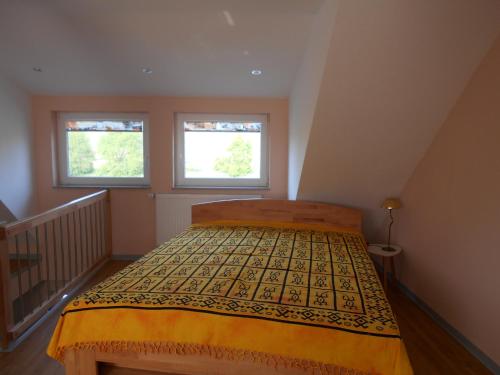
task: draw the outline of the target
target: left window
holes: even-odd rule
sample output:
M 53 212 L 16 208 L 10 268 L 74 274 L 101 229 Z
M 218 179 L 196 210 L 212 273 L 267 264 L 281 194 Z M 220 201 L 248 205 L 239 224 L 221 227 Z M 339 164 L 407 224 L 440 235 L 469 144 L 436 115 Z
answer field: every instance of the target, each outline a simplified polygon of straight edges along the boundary
M 148 123 L 146 114 L 136 113 L 58 113 L 58 167 L 60 185 L 87 186 L 149 186 L 149 170 Z

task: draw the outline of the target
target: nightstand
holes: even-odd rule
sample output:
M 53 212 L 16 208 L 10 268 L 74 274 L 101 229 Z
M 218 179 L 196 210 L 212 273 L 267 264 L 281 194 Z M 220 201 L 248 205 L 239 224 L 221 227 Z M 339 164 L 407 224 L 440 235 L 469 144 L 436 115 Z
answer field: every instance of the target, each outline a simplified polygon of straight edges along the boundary
M 383 266 L 383 278 L 384 288 L 387 292 L 387 281 L 388 269 L 390 266 L 390 271 L 392 274 L 392 280 L 395 284 L 396 276 L 394 262 L 394 258 L 402 252 L 402 248 L 400 246 L 391 244 L 390 246 L 396 250 L 394 251 L 387 251 L 382 249 L 387 245 L 385 244 L 369 244 L 368 247 L 368 253 L 378 256 L 382 258 Z

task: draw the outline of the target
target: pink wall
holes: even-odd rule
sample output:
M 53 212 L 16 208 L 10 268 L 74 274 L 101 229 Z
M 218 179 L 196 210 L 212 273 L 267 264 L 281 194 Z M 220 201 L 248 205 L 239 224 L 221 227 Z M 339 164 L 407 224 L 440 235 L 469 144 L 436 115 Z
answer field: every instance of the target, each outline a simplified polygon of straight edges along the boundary
M 287 198 L 288 99 L 244 98 L 197 98 L 149 97 L 67 96 L 34 96 L 32 112 L 34 131 L 37 194 L 40 210 L 44 210 L 85 194 L 96 189 L 64 188 L 53 188 L 52 144 L 55 126 L 55 114 L 59 111 L 118 112 L 145 112 L 149 113 L 150 136 L 151 189 L 112 189 L 113 241 L 113 253 L 118 254 L 141 254 L 155 247 L 155 201 L 147 196 L 149 192 L 210 193 L 224 194 L 229 192 L 222 190 L 177 189 L 173 192 L 172 185 L 173 166 L 172 159 L 174 112 L 270 113 L 270 164 L 271 170 L 269 190 L 230 190 L 235 194 L 261 194 L 267 197 L 278 198 Z
M 500 37 L 475 73 L 406 186 L 402 195 L 403 209 L 399 210 L 397 240 L 404 248 L 404 254 L 401 271 L 402 281 L 435 311 L 493 360 L 500 364 L 500 324 L 498 320 L 500 313 L 500 100 Z

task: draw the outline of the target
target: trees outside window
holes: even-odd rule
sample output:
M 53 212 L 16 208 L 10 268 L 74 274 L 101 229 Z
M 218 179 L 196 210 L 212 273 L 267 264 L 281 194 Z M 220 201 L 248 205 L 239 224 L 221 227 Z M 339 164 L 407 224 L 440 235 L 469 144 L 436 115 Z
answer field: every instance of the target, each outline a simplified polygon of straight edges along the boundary
M 237 136 L 227 149 L 228 155 L 226 156 L 217 158 L 215 164 L 214 170 L 228 174 L 231 178 L 248 176 L 252 172 L 252 146 L 250 142 L 244 140 L 242 136 Z
M 104 134 L 99 141 L 97 148 L 97 152 L 100 158 L 103 162 L 101 166 L 97 169 L 97 175 L 102 176 L 137 177 L 143 176 L 143 156 L 142 133 L 130 132 L 117 132 L 115 133 L 108 133 Z
M 69 163 L 69 174 L 72 176 L 88 175 L 94 173 L 94 165 L 95 155 L 90 143 L 88 135 L 82 132 L 71 132 L 68 137 Z

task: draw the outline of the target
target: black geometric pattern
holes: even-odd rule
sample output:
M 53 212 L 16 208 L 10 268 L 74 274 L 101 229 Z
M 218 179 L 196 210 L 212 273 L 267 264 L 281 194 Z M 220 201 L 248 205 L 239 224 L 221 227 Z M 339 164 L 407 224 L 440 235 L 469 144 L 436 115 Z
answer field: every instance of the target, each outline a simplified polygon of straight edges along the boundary
M 294 324 L 302 324 L 342 330 L 364 334 L 399 337 L 399 330 L 363 242 L 363 237 L 356 233 L 279 228 L 259 226 L 244 226 L 213 225 L 201 227 L 193 227 L 161 246 L 77 298 L 66 309 L 64 314 L 83 310 L 107 308 L 175 309 L 270 320 Z

